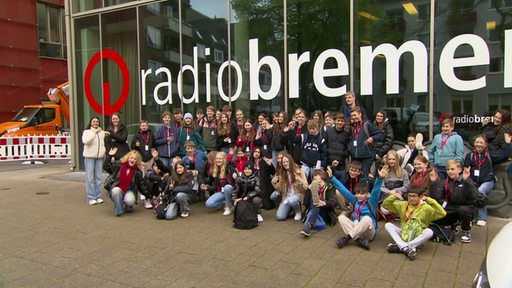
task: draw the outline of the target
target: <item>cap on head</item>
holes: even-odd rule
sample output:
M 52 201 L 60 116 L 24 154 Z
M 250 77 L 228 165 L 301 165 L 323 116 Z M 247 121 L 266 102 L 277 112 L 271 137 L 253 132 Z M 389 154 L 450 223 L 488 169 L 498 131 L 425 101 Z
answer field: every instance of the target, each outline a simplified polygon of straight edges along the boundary
M 192 114 L 187 112 L 184 116 L 184 119 L 193 119 L 193 118 Z
M 250 161 L 247 161 L 244 165 L 244 169 L 247 168 L 252 169 L 250 170 L 254 170 L 254 163 Z

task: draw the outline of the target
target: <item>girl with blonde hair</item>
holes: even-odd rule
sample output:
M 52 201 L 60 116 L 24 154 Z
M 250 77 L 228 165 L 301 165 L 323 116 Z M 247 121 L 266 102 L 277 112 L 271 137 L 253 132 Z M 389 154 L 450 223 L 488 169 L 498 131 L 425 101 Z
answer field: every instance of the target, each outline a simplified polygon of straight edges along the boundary
M 209 191 L 210 196 L 205 203 L 206 208 L 215 209 L 220 209 L 224 203 L 224 211 L 223 215 L 226 216 L 231 214 L 233 209 L 232 197 L 232 193 L 234 189 L 235 179 L 237 176 L 237 172 L 235 167 L 227 161 L 225 152 L 218 152 L 215 157 L 215 161 L 213 167 L 212 172 L 209 176 L 208 184 L 206 183 L 202 184 L 200 188 Z
M 118 161 L 109 163 L 111 171 L 113 171 L 114 180 L 109 191 L 109 195 L 114 203 L 114 211 L 116 216 L 120 216 L 125 212 L 132 212 L 136 199 L 136 194 L 139 190 L 148 200 L 151 196 L 151 195 L 144 179 L 142 169 L 143 165 L 142 162 L 142 158 L 139 152 L 135 150 L 131 150 Z

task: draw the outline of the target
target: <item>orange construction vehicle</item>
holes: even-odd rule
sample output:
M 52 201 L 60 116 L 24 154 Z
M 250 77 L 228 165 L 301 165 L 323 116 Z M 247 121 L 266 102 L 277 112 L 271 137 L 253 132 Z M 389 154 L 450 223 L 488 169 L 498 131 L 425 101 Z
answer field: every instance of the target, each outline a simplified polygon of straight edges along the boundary
M 70 118 L 69 101 L 69 88 L 68 81 L 48 91 L 47 95 L 50 101 L 46 104 L 28 105 L 24 106 L 11 121 L 0 123 L 0 137 L 6 137 L 32 135 L 57 135 L 62 134 L 69 125 Z

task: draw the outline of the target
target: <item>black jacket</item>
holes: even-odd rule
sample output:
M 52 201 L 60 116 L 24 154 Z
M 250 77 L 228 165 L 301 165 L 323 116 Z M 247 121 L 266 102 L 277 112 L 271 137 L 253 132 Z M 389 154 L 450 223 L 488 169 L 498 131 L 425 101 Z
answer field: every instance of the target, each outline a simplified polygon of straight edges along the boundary
M 187 182 L 177 183 L 175 183 L 173 189 L 169 189 L 169 184 L 171 184 L 172 178 L 170 176 L 166 184 L 166 188 L 164 192 L 164 200 L 167 203 L 175 202 L 175 198 L 178 193 L 186 193 L 189 198 L 191 202 L 192 202 L 196 201 L 195 196 L 195 194 L 193 190 L 194 182 L 194 178 L 191 172 L 186 172 L 184 173 L 188 173 L 188 177 Z
M 330 183 L 326 183 L 325 190 L 321 199 L 326 202 L 325 206 L 320 207 L 320 209 L 325 209 L 329 215 L 329 219 L 324 219 L 324 220 L 334 226 L 337 222 L 337 216 L 335 210 L 340 208 L 336 199 L 336 188 Z M 306 208 L 306 215 L 311 208 L 311 205 L 313 205 L 312 200 L 311 190 L 308 188 L 304 197 L 304 203 L 309 203 Z
M 221 187 L 220 186 L 220 181 L 219 177 L 213 177 L 212 175 L 208 175 L 208 172 L 206 179 L 205 179 L 203 175 L 203 179 L 198 182 L 201 184 L 205 184 L 207 185 L 207 189 L 210 193 L 210 195 L 211 195 L 216 192 L 217 192 L 221 191 L 217 188 L 223 188 Z M 232 163 L 228 162 L 226 171 L 226 175 L 227 181 L 226 185 L 228 184 L 234 187 L 235 189 L 235 183 L 236 185 L 234 178 L 232 177 L 233 173 L 239 174 L 236 168 Z
M 142 155 L 142 161 L 146 162 L 149 161 L 152 157 L 151 150 L 154 146 L 154 136 L 150 129 L 145 134 L 141 134 L 140 130 L 138 133 L 134 135 L 132 140 L 131 143 L 131 149 L 136 150 Z M 137 141 L 141 144 L 138 146 L 136 145 Z M 146 150 L 146 146 L 147 144 L 147 148 Z
M 348 149 L 347 145 L 349 144 L 350 136 L 350 132 L 343 127 L 341 130 L 337 130 L 335 126 L 334 126 L 327 129 L 326 133 L 327 137 L 325 139 L 325 148 L 327 160 L 327 164 L 331 164 L 333 160 L 338 160 L 343 167 L 345 166 L 345 160 L 348 155 Z
M 447 178 L 446 181 L 440 182 L 441 181 L 430 182 L 430 187 L 429 189 L 431 197 L 437 200 L 442 205 L 444 201 L 448 202 L 445 208 L 447 211 L 451 207 L 456 207 L 464 205 L 469 206 L 473 206 L 478 192 L 470 177 L 464 181 L 461 174 L 454 182 L 451 179 Z
M 134 174 L 132 179 L 131 188 L 134 193 L 139 192 L 147 198 L 150 199 L 152 195 L 151 195 L 147 185 L 144 179 L 142 171 L 139 169 L 137 169 Z M 111 186 L 111 189 L 118 186 L 120 179 L 119 175 L 120 175 L 122 164 L 119 160 L 113 163 L 109 162 L 109 170 L 116 175 L 114 181 Z
M 121 126 L 116 133 L 111 127 L 107 130 L 110 134 L 105 140 L 105 145 L 108 159 L 108 153 L 110 149 L 115 147 L 119 149 L 114 156 L 116 160 L 118 160 L 125 155 L 130 151 L 130 147 L 128 145 L 127 140 L 128 136 L 128 132 L 125 126 L 122 123 Z
M 382 141 L 376 141 L 374 147 L 375 154 L 382 158 L 392 147 L 394 139 L 394 135 L 393 130 L 386 118 L 386 120 L 384 124 L 384 126 L 382 130 L 384 134 L 384 140 Z
M 236 186 L 233 192 L 232 199 L 234 200 L 238 198 L 248 197 L 250 199 L 261 195 L 259 184 L 260 183 L 259 178 L 259 170 L 254 170 L 251 176 L 246 176 L 243 172 L 236 180 Z

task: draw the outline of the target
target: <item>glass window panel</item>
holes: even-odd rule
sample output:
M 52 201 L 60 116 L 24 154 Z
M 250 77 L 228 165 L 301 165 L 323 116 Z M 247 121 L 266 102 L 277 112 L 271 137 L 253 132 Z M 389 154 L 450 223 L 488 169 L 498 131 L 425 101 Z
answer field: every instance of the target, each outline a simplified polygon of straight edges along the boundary
M 161 115 L 163 111 L 172 111 L 172 108 L 181 106 L 181 101 L 178 96 L 177 87 L 177 78 L 180 65 L 179 48 L 179 38 L 178 1 L 166 1 L 164 2 L 150 4 L 139 8 L 140 51 L 139 60 L 141 64 L 141 69 L 148 72 L 143 84 L 145 90 L 141 94 L 146 104 L 141 110 L 142 118 L 152 122 L 161 123 Z M 166 82 L 170 83 L 170 88 L 164 84 L 162 88 L 156 89 L 158 84 Z M 156 70 L 160 68 L 170 74 L 170 80 L 167 76 L 167 73 L 163 72 L 156 74 Z M 172 103 L 173 104 L 169 104 L 169 98 Z
M 48 37 L 48 26 L 47 19 L 48 21 L 47 12 L 47 7 L 44 3 L 38 2 L 37 5 L 38 28 L 39 37 L 39 41 L 42 42 L 46 42 L 49 40 Z
M 438 47 L 445 47 L 453 38 L 463 34 L 477 35 L 486 41 L 485 51 L 479 51 L 471 45 L 464 44 L 457 47 L 454 53 L 455 58 L 473 57 L 478 53 L 489 53 L 490 57 L 489 65 L 474 65 L 453 69 L 459 85 L 440 76 L 439 69 L 441 65 L 438 61 L 443 49 L 435 49 L 436 68 L 434 78 L 434 111 L 451 114 L 455 117 L 466 117 L 467 121 L 456 123 L 456 130 L 462 134 L 465 141 L 480 132 L 481 123 L 474 123 L 480 121 L 474 116 L 492 115 L 496 109 L 507 105 L 506 102 L 510 96 L 504 90 L 503 61 L 504 30 L 512 28 L 512 19 L 504 16 L 504 9 L 488 9 L 489 5 L 476 1 L 450 0 L 452 1 L 436 1 L 438 11 L 445 11 L 444 16 L 442 12 L 435 18 L 435 28 Z M 485 84 L 482 88 L 463 91 L 472 82 L 483 77 Z M 488 1 L 495 2 L 505 3 L 502 1 Z M 493 20 L 497 24 L 491 25 Z
M 204 111 L 209 104 L 219 109 L 228 102 L 228 96 L 234 94 L 234 88 L 229 92 L 229 84 L 228 47 L 219 40 L 228 38 L 228 1 L 222 0 L 202 1 L 198 0 L 182 1 L 182 7 L 184 7 L 182 14 L 183 30 L 182 40 L 183 46 L 183 64 L 187 67 L 194 67 L 197 74 L 194 75 L 190 69 L 183 73 L 183 93 L 186 99 L 190 99 L 196 95 L 199 102 L 188 100 L 184 100 L 184 110 L 195 115 L 196 109 L 200 108 Z M 233 82 L 232 87 L 237 87 L 236 77 L 237 73 L 233 69 L 231 70 Z M 220 94 L 224 94 L 226 98 L 223 100 Z M 219 77 L 221 77 L 219 86 Z
M 103 0 L 71 0 L 72 5 L 73 9 L 73 12 L 81 12 L 94 9 L 100 8 L 104 5 L 102 4 Z
M 284 52 L 283 19 L 283 1 L 267 1 L 259 0 L 255 1 L 233 0 L 230 7 L 231 19 L 231 55 L 238 65 L 242 75 L 242 79 L 237 79 L 232 84 L 232 90 L 236 89 L 239 80 L 242 88 L 239 99 L 234 103 L 233 107 L 242 109 L 247 117 L 255 119 L 258 112 L 264 112 L 268 113 L 284 109 L 284 73 L 283 56 Z M 249 58 L 250 42 L 252 43 L 253 61 Z M 248 69 L 244 69 L 244 63 L 248 63 Z M 273 66 L 272 71 L 268 64 Z M 254 79 L 251 84 L 250 78 Z M 249 100 L 252 95 L 253 100 Z M 227 40 L 226 36 L 222 38 Z
M 102 32 L 101 36 L 103 49 L 111 49 L 121 56 L 123 60 L 129 68 L 129 79 L 125 79 L 122 75 L 120 67 L 116 62 L 111 59 L 104 59 L 102 62 L 102 75 L 103 83 L 108 83 L 109 89 L 103 91 L 104 101 L 104 107 L 110 107 L 119 113 L 122 120 L 125 125 L 135 124 L 139 123 L 141 110 L 139 98 L 140 98 L 139 89 L 138 56 L 136 12 L 135 7 L 123 10 L 102 14 Z M 129 81 L 130 85 L 128 92 L 127 100 L 120 110 L 116 109 L 115 106 L 119 101 L 123 101 L 121 95 L 123 88 Z
M 60 8 L 52 7 L 48 7 L 49 14 L 50 34 L 50 42 L 59 43 L 61 42 L 61 35 L 60 31 L 61 29 L 61 25 L 60 27 L 61 21 Z
M 367 117 L 373 121 L 377 110 L 383 108 L 387 111 L 400 110 L 400 116 L 389 120 L 394 132 L 395 140 L 405 141 L 407 136 L 411 132 L 409 123 L 412 112 L 409 108 L 413 105 L 418 105 L 417 96 L 414 92 L 414 77 L 423 76 L 422 83 L 428 83 L 427 69 L 419 73 L 413 72 L 416 64 L 415 59 L 420 57 L 427 68 L 428 46 L 430 29 L 427 21 L 417 21 L 425 19 L 427 7 L 423 7 L 418 11 L 422 13 L 413 13 L 411 9 L 406 10 L 401 1 L 363 1 L 365 2 L 355 1 L 354 45 L 355 85 L 354 90 L 358 98 L 366 107 Z M 420 40 L 416 53 L 408 52 L 400 53 L 399 50 L 403 43 L 411 40 Z M 427 112 L 426 107 L 420 105 L 419 111 Z M 384 45 L 391 45 L 396 47 L 392 49 Z M 413 3 L 414 7 L 417 11 L 419 6 Z
M 40 56 L 54 58 L 65 59 L 66 55 L 64 51 L 65 47 L 65 32 L 63 28 L 64 20 L 64 10 L 62 6 L 49 5 L 49 4 L 38 2 L 37 7 L 39 47 L 39 52 Z
M 345 76 L 340 73 L 343 68 L 348 69 L 348 60 L 350 51 L 349 34 L 349 1 L 339 1 L 323 0 L 319 1 L 300 0 L 287 2 L 288 55 L 292 55 L 293 59 L 309 55 L 309 61 L 305 61 L 300 66 L 293 61 L 289 62 L 289 105 L 288 112 L 291 113 L 296 107 L 303 107 L 309 115 L 318 108 L 324 112 L 340 110 L 342 99 L 344 93 L 343 89 L 350 90 L 348 72 Z M 336 76 L 324 77 L 315 83 L 314 74 L 327 69 L 336 70 Z M 334 53 L 327 56 L 327 51 Z

